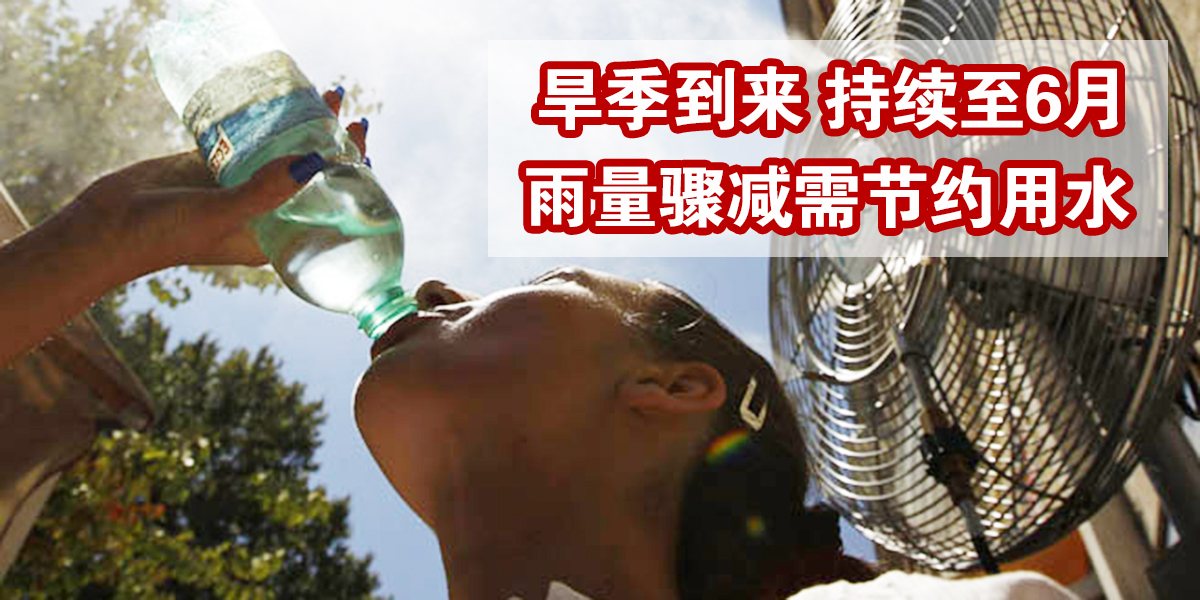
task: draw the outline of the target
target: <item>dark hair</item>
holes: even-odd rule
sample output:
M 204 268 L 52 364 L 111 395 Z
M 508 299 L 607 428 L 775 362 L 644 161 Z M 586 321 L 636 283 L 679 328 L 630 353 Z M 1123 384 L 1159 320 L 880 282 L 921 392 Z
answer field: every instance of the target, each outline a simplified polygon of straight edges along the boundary
M 677 551 L 677 576 L 681 600 L 781 600 L 806 587 L 839 580 L 864 581 L 876 575 L 866 563 L 843 555 L 837 513 L 829 508 L 804 506 L 809 484 L 805 446 L 796 416 L 771 365 L 686 294 L 665 286 L 650 292 L 646 308 L 637 312 L 633 326 L 647 337 L 654 352 L 663 359 L 706 362 L 716 368 L 724 378 L 728 392 L 723 407 L 715 417 L 707 448 L 686 480 Z M 741 417 L 742 398 L 752 377 L 756 383 L 753 393 L 753 413 L 766 406 L 766 418 L 757 432 Z

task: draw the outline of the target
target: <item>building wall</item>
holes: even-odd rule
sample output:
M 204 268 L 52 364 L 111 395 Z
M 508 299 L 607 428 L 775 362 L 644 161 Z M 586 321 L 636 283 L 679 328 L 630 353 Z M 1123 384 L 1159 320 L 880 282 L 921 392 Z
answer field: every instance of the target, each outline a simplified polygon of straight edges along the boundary
M 1187 49 L 1187 54 L 1195 69 L 1200 50 L 1200 3 L 1195 0 L 1166 0 L 1162 3 L 1172 20 L 1179 35 Z

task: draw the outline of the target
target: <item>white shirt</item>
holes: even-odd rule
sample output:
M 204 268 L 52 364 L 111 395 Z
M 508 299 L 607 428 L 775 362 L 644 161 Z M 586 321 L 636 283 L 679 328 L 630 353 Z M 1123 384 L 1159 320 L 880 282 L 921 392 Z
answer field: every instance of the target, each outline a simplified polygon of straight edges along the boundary
M 808 588 L 794 595 L 790 600 L 910 600 L 935 598 L 945 600 L 1079 600 L 1077 596 L 1064 587 L 1042 574 L 1029 571 L 1015 572 L 969 579 L 950 580 L 928 575 L 890 571 L 868 582 L 853 584 L 843 581 Z
M 1076 595 L 1042 574 L 1028 571 L 1016 572 L 970 579 L 949 580 L 927 575 L 890 571 L 866 583 L 849 583 L 844 581 L 808 588 L 792 596 L 790 600 L 925 600 L 931 598 L 946 600 L 1078 600 Z M 562 583 L 554 582 L 550 585 L 546 600 L 591 600 Z M 514 597 L 509 600 L 521 600 Z
M 548 591 L 547 600 L 590 600 L 589 598 L 575 591 L 561 582 L 556 581 L 551 583 Z M 514 596 L 509 600 L 522 600 Z

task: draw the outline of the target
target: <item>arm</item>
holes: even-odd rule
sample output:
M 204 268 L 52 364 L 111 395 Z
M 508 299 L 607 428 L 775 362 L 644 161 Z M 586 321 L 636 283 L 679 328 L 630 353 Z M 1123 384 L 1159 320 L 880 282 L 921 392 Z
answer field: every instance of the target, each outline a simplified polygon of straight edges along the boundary
M 183 264 L 221 265 L 226 264 L 261 265 L 267 263 L 249 228 L 250 219 L 271 210 L 292 196 L 325 165 L 318 155 L 280 158 L 263 167 L 247 182 L 235 188 L 218 188 L 198 152 L 188 152 L 137 163 L 101 178 L 86 189 L 70 205 L 34 229 L 0 248 L 0 368 L 45 339 L 65 322 L 114 287 L 160 269 Z M 366 124 L 362 120 L 347 127 L 348 136 L 365 157 Z M 340 112 L 342 96 L 331 90 L 323 97 L 335 115 Z
M 43 340 L 73 315 L 81 311 L 109 289 L 137 276 L 132 265 L 122 259 L 104 260 L 105 252 L 96 228 L 87 226 L 89 219 L 81 217 L 72 205 L 38 227 L 0 247 L 0 332 L 0 366 L 8 365 L 14 358 Z
M 145 274 L 177 264 L 263 264 L 265 260 L 247 228 L 248 219 L 285 201 L 321 167 L 317 159 L 288 157 L 269 164 L 245 185 L 226 190 L 215 187 L 195 152 L 142 162 L 100 179 L 81 194 L 74 202 L 39 226 L 0 248 L 0 366 L 4 366 L 43 340 L 75 314 L 83 310 L 110 289 Z

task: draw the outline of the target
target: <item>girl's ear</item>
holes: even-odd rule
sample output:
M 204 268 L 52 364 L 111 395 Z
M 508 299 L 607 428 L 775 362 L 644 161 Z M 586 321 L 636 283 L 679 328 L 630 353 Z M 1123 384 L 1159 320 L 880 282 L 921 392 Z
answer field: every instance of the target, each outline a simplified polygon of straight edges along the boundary
M 647 414 L 681 415 L 715 410 L 723 404 L 726 398 L 726 387 L 723 377 L 715 367 L 703 362 L 691 361 L 646 366 L 630 373 L 618 386 L 618 394 L 623 402 L 635 411 Z

